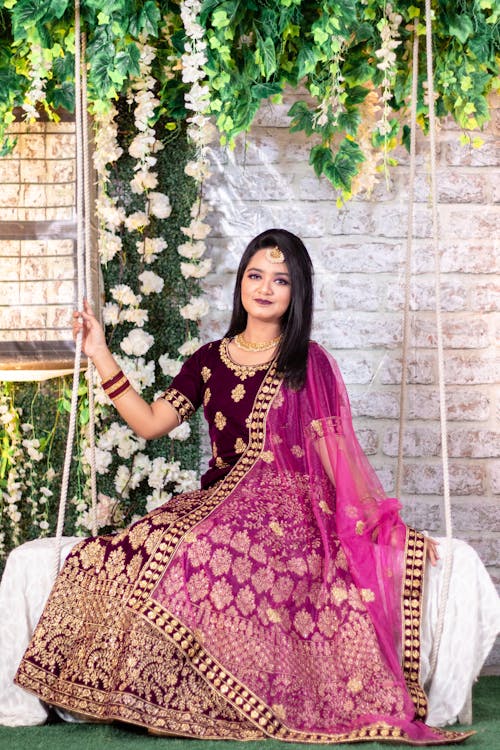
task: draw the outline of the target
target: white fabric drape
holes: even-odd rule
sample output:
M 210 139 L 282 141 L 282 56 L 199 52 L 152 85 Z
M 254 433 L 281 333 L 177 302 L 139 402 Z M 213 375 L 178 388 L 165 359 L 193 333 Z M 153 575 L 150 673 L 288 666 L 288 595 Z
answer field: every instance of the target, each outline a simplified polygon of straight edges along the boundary
M 490 578 L 476 552 L 464 542 L 455 540 L 453 544 L 453 567 L 444 627 L 436 670 L 429 692 L 429 712 L 427 723 L 438 727 L 454 723 L 459 719 L 466 723 L 471 721 L 471 688 L 500 629 L 500 601 Z M 33 695 L 14 685 L 13 678 L 51 589 L 54 548 L 52 539 L 40 539 L 23 544 L 10 554 L 0 586 L 0 725 L 21 726 L 43 724 L 47 717 L 47 707 Z M 424 595 L 421 672 L 424 683 L 429 671 L 429 659 L 432 647 L 432 635 L 436 622 L 443 571 L 443 561 L 435 567 L 427 566 Z M 80 539 L 76 537 L 65 537 L 62 544 L 62 561 Z M 65 712 L 59 712 L 63 718 L 72 720 Z

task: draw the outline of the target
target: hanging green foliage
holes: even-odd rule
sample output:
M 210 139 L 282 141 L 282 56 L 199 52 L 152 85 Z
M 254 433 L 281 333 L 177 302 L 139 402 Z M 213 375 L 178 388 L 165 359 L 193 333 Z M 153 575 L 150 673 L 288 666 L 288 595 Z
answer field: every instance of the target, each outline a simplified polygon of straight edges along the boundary
M 286 86 L 304 86 L 308 96 L 297 101 L 289 112 L 291 130 L 301 130 L 311 137 L 311 162 L 317 174 L 323 174 L 348 198 L 354 178 L 364 161 L 374 160 L 372 150 L 386 153 L 404 139 L 404 121 L 410 91 L 412 34 L 424 34 L 424 0 L 325 0 L 316 3 L 309 0 L 204 0 L 198 19 L 205 31 L 208 101 L 224 141 L 232 143 L 237 134 L 248 129 L 263 100 L 280 97 Z M 183 101 L 186 84 L 182 82 L 182 59 L 187 38 L 181 17 L 182 2 L 162 0 L 81 0 L 82 25 L 87 37 L 88 82 L 91 111 L 101 111 L 125 89 L 131 76 L 138 75 L 139 38 L 152 38 L 158 51 L 153 73 L 160 82 L 158 115 L 167 116 L 173 122 L 187 117 Z M 58 107 L 73 108 L 74 4 L 66 0 L 0 0 L 0 120 L 4 129 L 12 120 L 12 108 L 24 106 L 28 116 L 38 100 L 53 116 Z M 498 79 L 499 22 L 500 10 L 495 0 L 434 0 L 433 5 L 433 27 L 436 106 L 438 116 L 451 115 L 463 129 L 479 129 L 488 119 L 487 96 Z M 425 52 L 419 62 L 419 86 L 418 119 L 424 131 L 427 127 Z

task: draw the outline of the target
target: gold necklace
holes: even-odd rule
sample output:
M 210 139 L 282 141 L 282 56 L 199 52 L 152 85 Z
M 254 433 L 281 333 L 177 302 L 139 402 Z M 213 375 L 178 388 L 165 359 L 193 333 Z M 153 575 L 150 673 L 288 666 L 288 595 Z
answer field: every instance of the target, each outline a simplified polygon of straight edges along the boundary
M 265 342 L 251 342 L 245 339 L 242 332 L 234 337 L 234 342 L 237 347 L 245 351 L 263 351 L 271 349 L 277 346 L 281 339 L 281 334 L 274 338 Z

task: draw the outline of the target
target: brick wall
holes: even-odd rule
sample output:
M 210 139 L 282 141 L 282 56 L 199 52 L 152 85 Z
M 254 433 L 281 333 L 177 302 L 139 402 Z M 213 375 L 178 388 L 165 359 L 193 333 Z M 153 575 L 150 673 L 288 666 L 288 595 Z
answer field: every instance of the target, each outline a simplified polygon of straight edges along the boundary
M 399 152 L 399 166 L 392 168 L 388 186 L 382 178 L 370 199 L 357 198 L 338 210 L 335 192 L 327 181 L 317 179 L 308 163 L 310 143 L 302 134 L 289 134 L 286 113 L 293 100 L 291 93 L 282 105 L 264 105 L 249 135 L 239 140 L 234 151 L 215 149 L 213 174 L 206 191 L 214 207 L 213 228 L 209 241 L 215 269 L 204 285 L 212 302 L 212 312 L 203 330 L 204 340 L 223 334 L 228 321 L 235 268 L 246 242 L 257 233 L 272 226 L 281 226 L 301 235 L 312 255 L 316 273 L 316 305 L 314 337 L 337 357 L 347 383 L 360 440 L 389 493 L 394 489 L 399 421 L 399 404 L 408 186 L 408 154 Z M 500 294 L 497 245 L 499 213 L 498 148 L 495 139 L 500 121 L 499 103 L 495 101 L 492 122 L 484 132 L 484 146 L 476 150 L 459 145 L 460 132 L 452 122 L 444 123 L 438 135 L 438 171 L 442 256 L 442 300 L 449 429 L 450 475 L 455 536 L 471 541 L 494 577 L 500 582 L 499 538 L 500 524 L 500 433 L 498 425 L 500 368 L 495 348 Z M 414 259 L 411 298 L 413 312 L 403 493 L 404 515 L 406 522 L 439 534 L 443 529 L 442 481 L 434 306 L 434 285 L 427 140 L 419 136 L 416 188 Z

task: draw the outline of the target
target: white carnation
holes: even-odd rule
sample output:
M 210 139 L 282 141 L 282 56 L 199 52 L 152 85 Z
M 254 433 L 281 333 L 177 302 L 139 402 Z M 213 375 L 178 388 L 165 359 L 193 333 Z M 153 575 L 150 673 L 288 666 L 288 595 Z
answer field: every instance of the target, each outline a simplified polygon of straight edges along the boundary
M 150 348 L 154 342 L 154 337 L 143 330 L 135 328 L 120 342 L 120 347 L 126 354 L 134 356 L 143 356 Z
M 155 489 L 151 495 L 147 496 L 146 501 L 146 509 L 148 513 L 163 505 L 171 499 L 172 494 L 159 489 Z
M 98 247 L 99 254 L 101 261 L 105 264 L 111 260 L 115 255 L 121 251 L 122 247 L 122 241 L 120 237 L 109 231 L 104 231 L 99 234 Z
M 191 433 L 191 429 L 188 422 L 183 422 L 168 433 L 168 437 L 175 440 L 184 441 L 188 439 Z
M 192 491 L 198 489 L 198 480 L 197 473 L 193 470 L 182 470 L 179 474 L 175 487 L 175 491 L 180 493 L 185 492 Z
M 154 384 L 155 380 L 155 362 L 152 360 L 146 362 L 143 357 L 139 357 L 132 359 L 122 356 L 115 356 L 117 362 L 128 378 L 133 388 L 140 394 L 144 388 L 148 387 Z
M 169 358 L 168 354 L 163 354 L 165 355 L 160 356 L 158 362 L 162 371 L 166 376 L 175 377 L 178 373 L 182 366 L 182 362 L 178 360 Z
M 130 231 L 141 230 L 149 224 L 149 219 L 145 212 L 139 211 L 131 214 L 125 220 L 125 225 L 129 232 Z
M 207 236 L 211 230 L 211 227 L 207 224 L 197 219 L 193 219 L 188 227 L 181 227 L 181 231 L 187 236 L 193 240 L 204 240 Z
M 182 317 L 188 320 L 197 321 L 209 312 L 209 305 L 205 298 L 200 297 L 196 298 L 191 296 L 189 303 L 182 307 L 179 311 Z
M 120 308 L 118 304 L 110 302 L 107 302 L 104 306 L 102 310 L 102 315 L 103 321 L 106 326 L 114 326 L 118 324 L 120 315 Z
M 155 140 L 154 134 L 139 132 L 134 138 L 130 144 L 128 149 L 129 155 L 138 160 L 142 159 L 152 150 Z
M 123 284 L 118 285 L 110 289 L 110 293 L 113 298 L 117 302 L 122 305 L 138 306 L 142 298 L 138 295 L 135 295 L 131 288 L 127 285 Z
M 140 290 L 146 295 L 153 293 L 158 293 L 162 291 L 164 284 L 164 280 L 160 276 L 155 273 L 151 271 L 144 271 L 138 277 L 141 282 Z
M 150 172 L 146 170 L 138 170 L 130 182 L 132 192 L 136 194 L 140 194 L 144 191 L 154 189 L 158 184 L 158 180 L 157 176 L 154 172 Z
M 177 248 L 177 251 L 180 255 L 189 259 L 197 259 L 201 258 L 204 253 L 206 249 L 205 243 L 199 241 L 197 242 L 192 242 L 180 244 Z
M 112 461 L 112 454 L 106 450 L 102 450 L 96 446 L 95 451 L 95 455 L 96 471 L 100 474 L 104 474 L 108 473 L 109 467 Z M 90 449 L 91 448 L 87 447 L 84 452 L 87 463 L 91 464 L 90 463 Z
M 121 311 L 119 317 L 119 322 L 127 322 L 132 323 L 142 328 L 147 321 L 148 323 L 148 311 L 140 308 L 128 308 Z
M 154 262 L 157 258 L 159 253 L 163 251 L 167 246 L 167 242 L 162 238 L 151 238 L 147 237 L 142 241 L 137 243 L 137 252 L 144 257 L 144 262 L 147 264 Z
M 129 489 L 128 485 L 130 478 L 130 471 L 127 466 L 122 464 L 118 468 L 114 481 L 115 487 L 118 493 L 124 497 L 128 497 L 129 493 Z
M 159 219 L 165 219 L 170 216 L 172 209 L 168 196 L 159 192 L 151 192 L 148 194 L 149 208 L 151 213 Z
M 148 482 L 149 486 L 160 491 L 164 486 L 168 470 L 167 460 L 163 457 L 157 457 L 151 463 L 151 468 L 148 477 Z
M 180 267 L 182 275 L 186 278 L 202 278 L 206 276 L 210 271 L 212 267 L 212 258 L 204 259 L 198 264 L 186 263 L 181 262 Z
M 196 336 L 195 338 L 190 339 L 183 344 L 178 348 L 178 352 L 183 356 L 190 356 L 196 352 L 200 348 L 201 344 L 200 340 Z

